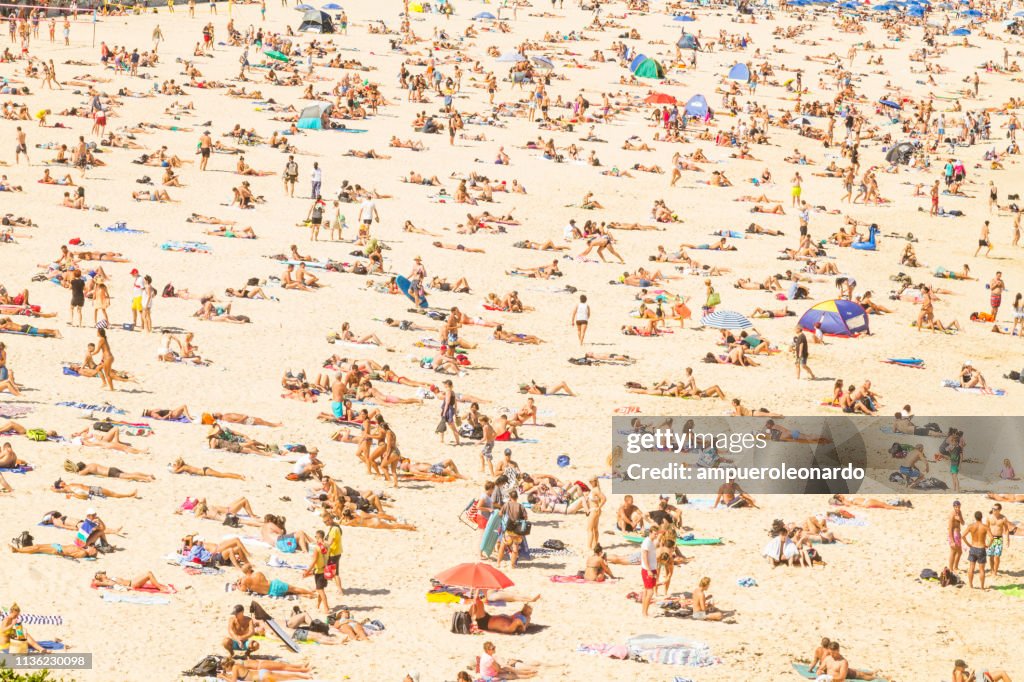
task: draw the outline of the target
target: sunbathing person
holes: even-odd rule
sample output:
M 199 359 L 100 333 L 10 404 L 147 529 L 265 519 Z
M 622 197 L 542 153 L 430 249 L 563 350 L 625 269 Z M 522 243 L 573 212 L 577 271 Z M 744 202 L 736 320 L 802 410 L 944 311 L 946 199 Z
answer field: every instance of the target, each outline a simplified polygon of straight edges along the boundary
M 907 504 L 897 505 L 890 504 L 874 498 L 856 497 L 852 497 L 841 494 L 835 494 L 828 502 L 835 506 L 852 506 L 868 508 L 874 508 L 896 510 L 904 510 L 910 507 L 909 500 Z
M 603 582 L 609 579 L 615 579 L 605 558 L 605 551 L 599 543 L 594 546 L 592 556 L 588 558 L 584 572 L 584 579 L 590 582 Z
M 50 491 L 64 494 L 68 497 L 74 497 L 77 499 L 88 500 L 94 497 L 99 498 L 110 498 L 114 499 L 123 498 L 133 498 L 137 497 L 137 490 L 130 493 L 123 494 L 98 486 L 87 486 L 75 483 L 66 483 L 59 479 L 51 487 Z
M 118 589 L 125 588 L 136 590 L 155 591 L 163 593 L 175 593 L 176 591 L 172 586 L 159 582 L 151 571 L 131 579 L 109 577 L 106 572 L 101 570 L 95 573 L 92 582 L 93 587 Z
M 120 430 L 115 427 L 105 431 L 95 428 L 104 422 L 98 422 L 80 432 L 71 434 L 71 438 L 81 438 L 81 445 L 114 450 L 131 454 L 149 454 L 149 449 L 138 449 L 120 440 Z
M 215 412 L 209 414 L 214 421 L 258 426 L 273 427 L 275 428 L 283 425 L 279 422 L 271 422 L 261 418 L 239 413 L 219 413 Z
M 142 411 L 142 417 L 166 421 L 172 421 L 176 422 L 184 420 L 194 421 L 194 419 L 188 410 L 187 406 L 183 405 L 178 408 L 170 409 L 150 409 Z
M 415 525 L 393 521 L 381 518 L 379 514 L 368 514 L 359 510 L 345 509 L 340 520 L 342 525 L 349 526 L 378 529 L 395 530 L 403 530 L 416 531 L 417 527 Z
M 9 317 L 2 317 L 0 320 L 0 331 L 7 331 L 36 336 L 51 338 L 62 338 L 59 330 L 39 328 L 27 324 L 23 325 L 15 322 Z
M 538 345 L 544 342 L 540 338 L 533 335 L 519 333 L 507 332 L 503 331 L 503 325 L 499 324 L 494 329 L 493 338 L 513 344 L 523 344 Z
M 241 480 L 245 480 L 245 476 L 240 474 L 228 472 L 223 472 L 207 467 L 195 467 L 187 464 L 180 456 L 171 466 L 171 472 L 175 474 L 187 474 L 201 476 L 220 478 L 227 478 Z
M 109 467 L 94 463 L 74 462 L 70 460 L 65 460 L 64 467 L 65 471 L 83 476 L 93 476 L 115 478 L 139 482 L 151 482 L 156 480 L 154 476 L 139 472 L 126 472 L 116 467 Z
M 257 237 L 255 233 L 251 227 L 238 228 L 230 227 L 222 227 L 212 230 L 205 231 L 207 235 L 221 236 L 229 238 L 256 239 Z
M 750 314 L 750 317 L 763 318 L 777 318 L 795 316 L 795 312 L 788 309 L 788 305 L 781 309 L 765 309 L 758 307 Z
M 20 467 L 28 466 L 28 463 L 17 457 L 10 443 L 5 442 L 0 449 L 0 468 L 5 468 L 12 469 Z
M 242 525 L 264 526 L 266 522 L 256 517 L 247 498 L 241 497 L 227 506 L 209 505 L 205 498 L 198 498 L 194 500 L 186 497 L 186 502 L 173 513 L 179 515 L 186 511 L 191 510 L 196 518 L 223 521 L 228 514 L 242 517 L 238 520 Z M 241 512 L 245 512 L 246 518 L 241 516 Z
M 265 574 L 254 570 L 251 564 L 242 564 L 243 577 L 234 582 L 236 589 L 246 592 L 279 598 L 290 595 L 305 596 L 315 596 L 314 591 L 292 585 L 278 579 L 269 580 Z
M 414 462 L 408 458 L 404 457 L 400 457 L 398 463 L 397 468 L 398 474 L 417 474 L 426 476 L 458 478 L 464 480 L 465 476 L 461 475 L 457 466 L 451 458 L 437 463 L 421 462 Z
M 8 545 L 13 553 L 26 554 L 41 554 L 57 556 L 75 559 L 94 558 L 98 555 L 98 550 L 94 547 L 88 547 L 82 548 L 72 544 L 66 546 L 56 543 L 43 545 L 29 545 L 21 547 L 17 547 L 12 544 Z M 38 651 L 43 651 L 42 647 Z
M 147 190 L 132 192 L 132 198 L 138 201 L 165 202 L 175 202 L 170 197 L 166 189 L 156 189 L 151 191 Z

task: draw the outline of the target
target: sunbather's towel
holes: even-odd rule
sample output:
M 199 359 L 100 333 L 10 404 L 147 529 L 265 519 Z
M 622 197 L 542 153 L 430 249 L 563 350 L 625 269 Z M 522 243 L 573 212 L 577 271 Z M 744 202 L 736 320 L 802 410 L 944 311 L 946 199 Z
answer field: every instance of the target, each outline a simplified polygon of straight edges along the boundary
M 9 404 L 0 404 L 0 418 L 7 419 L 9 420 L 22 418 L 28 415 L 31 410 L 31 408 L 19 405 Z
M 625 659 L 629 657 L 629 648 L 623 645 L 603 644 L 598 643 L 586 644 L 581 643 L 577 647 L 576 652 L 592 655 L 597 655 L 619 659 Z
M 104 602 L 111 603 L 127 603 L 143 605 L 165 605 L 170 604 L 170 599 L 164 595 L 115 592 L 105 592 L 101 595 Z
M 1002 389 L 994 389 L 988 388 L 984 389 L 979 387 L 967 388 L 961 387 L 958 380 L 953 379 L 942 380 L 941 386 L 951 388 L 957 392 L 1002 397 L 1006 395 L 1006 391 Z
M 19 622 L 25 625 L 63 625 L 63 617 L 59 615 L 48 615 L 21 613 L 19 617 Z M 0 608 L 0 617 L 5 618 L 8 614 L 7 608 Z
M 846 518 L 838 516 L 828 515 L 828 522 L 834 525 L 841 526 L 848 526 L 863 527 L 868 525 L 868 521 L 866 519 L 856 518 Z
M 56 406 L 61 406 L 74 408 L 109 414 L 124 415 L 126 411 L 105 403 L 101 405 L 95 404 L 90 404 L 82 402 L 69 401 L 57 402 Z
M 1024 597 L 1024 584 L 1017 584 L 1013 585 L 991 586 L 991 589 L 999 592 L 1003 594 L 1018 597 Z
M 271 567 L 278 568 L 286 568 L 300 570 L 304 570 L 308 568 L 308 565 L 296 563 L 289 563 L 283 558 L 277 555 L 271 555 L 266 564 Z
M 33 470 L 31 466 L 26 465 L 12 468 L 0 468 L 0 473 L 23 474 Z
M 720 660 L 712 655 L 708 646 L 704 643 L 673 636 L 645 635 L 638 635 L 626 641 L 631 655 L 639 656 L 649 661 L 669 665 L 681 665 L 697 667 L 702 667 L 718 664 Z

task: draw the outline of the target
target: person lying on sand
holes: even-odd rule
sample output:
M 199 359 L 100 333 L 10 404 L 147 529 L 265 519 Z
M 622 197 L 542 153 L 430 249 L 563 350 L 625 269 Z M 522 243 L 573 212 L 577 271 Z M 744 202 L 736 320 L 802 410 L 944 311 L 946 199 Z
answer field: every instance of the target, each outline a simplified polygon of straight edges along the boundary
M 174 474 L 184 474 L 220 478 L 227 478 L 241 480 L 245 480 L 245 476 L 240 474 L 228 472 L 222 472 L 206 466 L 202 467 L 195 467 L 187 464 L 180 456 L 171 466 L 171 472 Z
M 132 481 L 141 482 L 151 482 L 156 480 L 154 476 L 140 472 L 126 472 L 116 467 L 109 467 L 94 463 L 76 462 L 69 460 L 65 460 L 64 465 L 64 470 L 70 473 L 76 473 L 82 476 L 93 476 L 115 478 Z
M 841 494 L 836 494 L 829 500 L 829 504 L 836 506 L 853 506 L 867 508 L 874 508 L 894 510 L 904 510 L 912 507 L 909 500 L 904 500 L 902 504 L 890 504 L 874 498 L 852 497 Z
M 120 587 L 138 590 L 146 588 L 152 590 L 164 593 L 173 593 L 177 591 L 174 588 L 160 582 L 151 571 L 145 573 L 131 579 L 109 577 L 105 571 L 99 571 L 94 574 L 92 582 L 92 587 L 109 588 L 116 589 Z
M 94 497 L 99 498 L 137 498 L 137 490 L 130 493 L 120 493 L 98 486 L 87 486 L 75 483 L 66 483 L 59 479 L 53 483 L 50 491 L 64 494 L 68 497 L 74 497 L 77 499 L 88 500 Z
M 275 597 L 284 597 L 289 595 L 306 596 L 315 596 L 314 591 L 292 585 L 278 579 L 269 580 L 264 573 L 254 570 L 251 564 L 242 564 L 243 577 L 239 578 L 234 584 L 237 590 L 261 595 Z
M 41 554 L 64 557 L 73 559 L 94 558 L 98 555 L 98 550 L 94 547 L 81 548 L 75 545 L 63 545 L 56 543 L 44 545 L 29 545 L 21 547 L 17 547 L 13 544 L 9 545 L 10 549 L 13 553 L 26 554 Z M 38 651 L 42 652 L 44 651 L 41 647 Z

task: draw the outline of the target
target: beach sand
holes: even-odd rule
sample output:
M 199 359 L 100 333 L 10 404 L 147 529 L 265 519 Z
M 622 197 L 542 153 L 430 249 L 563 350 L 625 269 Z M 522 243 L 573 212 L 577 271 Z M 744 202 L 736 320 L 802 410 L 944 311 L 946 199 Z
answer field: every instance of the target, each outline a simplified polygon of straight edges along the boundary
M 1012 325 L 1011 302 L 1020 285 L 1021 252 L 1009 246 L 1012 218 L 988 211 L 986 186 L 995 180 L 1002 204 L 1021 174 L 1014 156 L 1002 172 L 975 168 L 987 148 L 1005 146 L 1004 114 L 993 115 L 993 142 L 956 150 L 968 167 L 967 198 L 942 197 L 943 208 L 964 210 L 966 218 L 929 219 L 927 189 L 947 157 L 940 147 L 930 171 L 878 175 L 884 206 L 840 205 L 841 180 L 813 177 L 834 154 L 790 129 L 770 128 L 770 144 L 750 147 L 759 161 L 737 161 L 712 141 L 654 144 L 643 106 L 595 129 L 608 144 L 582 142 L 589 124 L 564 133 L 542 130 L 518 117 L 504 127 L 466 126 L 487 143 L 414 133 L 409 123 L 417 111 L 437 112 L 441 99 L 408 103 L 396 80 L 403 57 L 366 29 L 379 7 L 349 5 L 349 35 L 333 38 L 374 71 L 358 74 L 380 84 L 389 104 L 368 121 L 348 122 L 366 134 L 316 131 L 295 137 L 301 174 L 295 199 L 284 198 L 280 174 L 287 158 L 263 145 L 245 149 L 247 163 L 279 175 L 248 180 L 267 201 L 252 212 L 229 208 L 236 156 L 214 154 L 207 173 L 188 163 L 171 205 L 131 200 L 142 174 L 159 184 L 162 169 L 131 164 L 138 150 L 111 150 L 86 175 L 87 201 L 110 211 L 76 211 L 59 206 L 63 188 L 36 184 L 52 151 L 34 148 L 44 142 L 73 144 L 92 127 L 88 119 L 53 115 L 65 128 L 38 128 L 35 121 L 1 121 L 4 161 L 12 164 L 16 124 L 26 129 L 32 164 L 0 168 L 24 193 L 0 193 L 1 211 L 30 216 L 39 227 L 16 230 L 32 237 L 0 246 L 0 281 L 13 293 L 28 285 L 32 301 L 59 317 L 32 323 L 61 330 L 62 341 L 6 335 L 7 363 L 26 392 L 5 402 L 32 408 L 19 422 L 67 434 L 88 427 L 88 411 L 55 406 L 58 401 L 112 402 L 132 421 L 145 409 L 188 405 L 192 412 L 237 411 L 285 423 L 278 428 L 237 427 L 262 442 L 317 445 L 330 475 L 358 489 L 382 487 L 314 415 L 329 406 L 281 399 L 280 375 L 301 368 L 314 377 L 330 353 L 388 363 L 401 375 L 439 383 L 444 378 L 416 366 L 430 351 L 412 345 L 436 332 L 403 332 L 374 321 L 388 317 L 438 324 L 407 312 L 409 300 L 366 289 L 368 277 L 323 272 L 317 293 L 267 289 L 282 301 L 233 300 L 232 312 L 251 317 L 252 325 L 217 324 L 192 318 L 199 301 L 158 298 L 153 322 L 192 330 L 208 368 L 157 362 L 158 336 L 119 329 L 130 313 L 131 268 L 199 295 L 282 274 L 283 265 L 266 257 L 296 244 L 301 252 L 346 262 L 354 243 L 311 243 L 304 227 L 312 161 L 323 167 L 326 198 L 345 180 L 397 197 L 378 201 L 388 271 L 406 275 L 420 255 L 430 275 L 469 279 L 472 295 L 428 292 L 432 306 L 460 308 L 546 340 L 542 346 L 501 345 L 485 327 L 465 327 L 462 336 L 479 345 L 467 376 L 454 378 L 456 391 L 488 398 L 484 414 L 523 405 L 518 383 L 569 384 L 579 397 L 537 397 L 544 426 L 521 428 L 539 443 L 509 445 L 523 470 L 580 480 L 607 471 L 613 410 L 636 405 L 643 414 L 722 415 L 730 409 L 726 400 L 676 400 L 625 393 L 626 380 L 649 384 L 693 366 L 700 386 L 715 384 L 745 404 L 789 415 L 839 414 L 821 406 L 835 378 L 873 384 L 887 416 L 909 402 L 918 415 L 1020 415 L 1023 393 L 1001 375 L 1021 368 L 1020 340 L 967 321 L 970 312 L 989 309 L 984 284 L 1000 269 L 1008 285 L 998 323 Z M 552 584 L 549 576 L 582 570 L 587 553 L 584 518 L 535 514 L 531 545 L 562 539 L 576 556 L 536 559 L 509 573 L 517 591 L 541 594 L 533 620 L 544 629 L 523 637 L 451 635 L 451 606 L 425 602 L 430 577 L 457 563 L 476 560 L 477 534 L 457 518 L 483 485 L 477 445 L 440 445 L 434 432 L 440 400 L 423 405 L 384 407 L 404 453 L 422 462 L 453 458 L 470 480 L 447 484 L 404 484 L 393 493 L 395 514 L 419 526 L 417 533 L 345 528 L 344 598 L 329 589 L 329 599 L 387 627 L 370 642 L 338 647 L 304 646 L 300 655 L 325 680 L 398 680 L 411 669 L 427 680 L 451 680 L 494 640 L 498 658 L 545 662 L 541 680 L 796 679 L 789 661 L 809 657 L 821 636 L 838 639 L 851 662 L 902 681 L 948 679 L 955 658 L 1024 675 L 1016 649 L 1020 601 L 997 592 L 944 588 L 915 580 L 923 567 L 939 570 L 947 559 L 946 523 L 952 495 L 916 496 L 910 511 L 859 510 L 869 525 L 837 529 L 854 544 L 822 548 L 826 567 L 769 569 L 760 554 L 773 518 L 797 521 L 828 509 L 825 496 L 761 496 L 759 510 L 684 511 L 684 523 L 701 536 L 726 538 L 725 546 L 686 548 L 692 562 L 676 570 L 672 590 L 692 590 L 702 576 L 711 576 L 716 604 L 737 611 L 735 625 L 644 617 L 626 594 L 642 588 L 637 567 L 612 566 L 625 579 L 610 585 Z M 313 531 L 322 525 L 303 498 L 309 484 L 284 480 L 290 466 L 261 457 L 207 451 L 201 425 L 156 423 L 152 437 L 126 439 L 151 453 L 134 455 L 15 438 L 10 442 L 35 471 L 6 477 L 16 492 L 0 497 L 4 539 L 28 529 L 40 543 L 71 542 L 71 532 L 35 526 L 53 508 L 80 519 L 91 505 L 110 526 L 125 526 L 118 551 L 93 562 L 1 554 L 4 607 L 16 600 L 26 613 L 61 614 L 64 626 L 32 625 L 36 639 L 64 638 L 75 652 L 93 652 L 95 669 L 72 674 L 78 680 L 167 680 L 219 648 L 231 606 L 251 599 L 223 589 L 238 573 L 194 577 L 164 562 L 186 533 L 200 532 L 213 541 L 235 530 L 172 513 L 188 495 L 224 505 L 244 494 L 257 512 L 285 515 L 290 529 Z M 733 289 L 736 277 L 762 278 L 795 266 L 776 259 L 780 249 L 797 245 L 797 209 L 790 208 L 788 180 L 797 169 L 804 176 L 803 198 L 892 232 L 915 234 L 920 270 L 898 266 L 903 239 L 883 239 L 877 253 L 831 248 L 837 267 L 896 313 L 871 317 L 871 335 L 812 346 L 810 364 L 822 381 L 797 381 L 785 351 L 757 368 L 699 364 L 720 337 L 715 330 L 678 329 L 660 338 L 623 337 L 637 289 L 608 282 L 644 266 L 658 245 L 711 243 L 715 229 L 743 230 L 753 220 L 787 235 L 744 239 L 735 253 L 690 251 L 700 262 L 733 270 L 714 280 L 725 310 L 785 306 L 771 293 Z M 747 50 L 699 53 L 697 69 L 671 73 L 679 85 L 619 86 L 623 67 L 586 61 L 626 29 L 586 32 L 587 41 L 543 45 L 558 65 L 549 91 L 569 102 L 581 91 L 599 109 L 602 93 L 705 95 L 714 109 L 722 108 L 715 87 L 735 62 L 768 58 L 780 83 L 804 68 L 805 101 L 836 97 L 825 63 L 808 60 L 870 40 L 888 49 L 859 52 L 853 66 L 870 124 L 880 122 L 873 105 L 891 81 L 912 98 L 959 90 L 975 65 L 1020 47 L 993 22 L 1001 41 L 970 35 L 974 48 L 952 48 L 936 61 L 951 69 L 936 88 L 919 84 L 908 54 L 920 45 L 920 27 L 905 42 L 888 41 L 880 23 L 867 23 L 863 34 L 839 32 L 828 15 L 735 23 L 732 9 L 710 9 L 692 23 L 674 23 L 664 14 L 630 14 L 623 22 L 643 36 L 629 45 L 661 59 L 684 26 L 708 38 L 723 30 L 752 36 Z M 182 67 L 209 16 L 204 4 L 196 12 L 100 18 L 93 49 L 89 21 L 73 22 L 70 48 L 33 40 L 32 54 L 54 60 L 60 81 L 87 73 L 113 79 L 99 89 L 144 91 L 171 77 L 183 83 Z M 109 395 L 95 380 L 61 375 L 61 361 L 80 361 L 96 331 L 67 327 L 69 292 L 46 281 L 26 283 L 74 237 L 96 250 L 121 251 L 132 263 L 109 264 L 114 365 L 140 378 Z M 184 97 L 123 98 L 107 127 L 149 122 L 193 128 L 137 135 L 137 143 L 194 161 L 198 135 L 207 127 L 217 140 L 237 122 L 265 137 L 286 127 L 250 102 L 212 89 L 188 88 Z M 649 223 L 653 200 L 662 198 L 684 221 L 657 232 L 615 232 L 626 267 L 559 259 L 565 277 L 548 281 L 508 277 L 504 271 L 550 263 L 551 254 L 512 248 L 521 239 L 561 241 L 568 219 Z M 693 669 L 617 661 L 575 653 L 579 643 L 614 643 L 649 632 L 706 642 L 721 664 Z M 141 500 L 68 500 L 47 490 L 67 458 L 156 474 L 157 482 L 137 484 Z M 520 146 L 538 137 L 596 152 L 605 168 L 657 163 L 668 171 L 672 153 L 702 149 L 713 162 L 669 189 L 668 174 L 615 179 L 583 163 L 555 164 Z M 548 31 L 579 31 L 592 17 L 574 6 L 539 18 L 520 8 L 511 33 L 486 32 L 466 43 L 466 53 L 502 78 L 508 68 L 483 53 L 492 44 L 503 53 Z M 409 171 L 440 177 L 451 195 L 453 171 L 524 183 L 527 195 L 496 193 L 494 206 L 432 202 L 435 190 L 398 182 Z M 96 569 L 126 577 L 148 570 L 179 588 L 167 607 L 104 603 L 88 583 Z M 914 331 L 917 305 L 887 300 L 898 271 L 954 291 L 935 306 L 940 320 L 958 319 L 965 330 L 955 336 Z M 166 37 L 150 81 L 114 74 L 98 66 L 99 42 L 149 50 L 157 23 Z M 968 358 L 1005 397 L 975 396 L 940 388 Z M 412 28 L 422 38 L 436 28 L 458 33 L 491 4 L 459 3 L 454 19 L 418 14 Z M 31 111 L 89 105 L 80 87 L 51 92 L 32 79 L 26 103 Z M 503 234 L 459 235 L 453 226 L 485 208 L 523 221 Z M 204 236 L 206 226 L 185 222 L 192 211 L 238 221 L 260 235 L 253 241 Z M 999 106 L 1016 91 L 1008 74 L 982 73 L 981 98 L 962 100 L 965 110 Z M 237 74 L 240 49 L 218 44 L 213 57 L 194 60 L 204 77 L 225 80 Z M 594 316 L 582 352 L 570 324 L 577 296 L 552 291 L 568 284 L 588 295 Z M 179 455 L 192 464 L 245 473 L 247 481 L 171 476 L 165 467 Z M 394 348 L 330 346 L 325 337 L 344 322 Z M 520 315 L 482 311 L 483 296 L 512 290 L 537 311 Z M 601 541 L 613 554 L 631 551 L 614 530 L 614 511 L 621 503 L 604 480 L 609 499 L 601 521 Z M 626 353 L 638 361 L 630 367 L 579 367 L 566 361 L 586 351 Z M 465 65 L 459 111 L 487 110 L 481 78 Z M 739 195 L 764 193 L 783 202 L 787 216 L 751 215 Z M 435 249 L 432 237 L 401 232 L 405 219 L 486 254 Z M 662 287 L 685 296 L 698 318 L 703 295 L 702 278 L 689 276 Z M 787 348 L 797 317 L 755 322 L 771 342 Z M 787 89 L 762 84 L 754 99 L 776 113 L 795 104 Z M 832 276 L 811 284 L 810 300 L 787 302 L 795 312 L 836 295 Z M 980 281 L 933 280 L 930 270 L 967 262 Z M 843 225 L 843 215 L 811 213 L 811 235 L 823 239 Z M 268 6 L 266 31 L 298 26 L 299 12 Z M 971 258 L 984 219 L 992 219 L 993 258 Z M 203 240 L 213 254 L 168 252 L 158 248 L 166 240 Z M 266 568 L 267 549 L 255 549 L 257 567 L 271 576 L 300 583 L 300 572 Z M 998 585 L 1020 582 L 1020 564 L 1011 545 Z M 298 89 L 246 83 L 299 108 Z M 800 24 L 813 44 L 772 37 L 773 28 Z M 864 140 L 861 169 L 883 163 L 880 142 Z M 236 27 L 259 23 L 258 6 L 234 6 Z M 392 135 L 423 140 L 425 152 L 387 148 Z M 884 357 L 924 357 L 923 371 L 882 364 Z M 963 492 L 964 516 L 990 508 L 980 494 Z M 732 189 L 696 184 L 715 169 L 728 173 Z M 349 148 L 391 154 L 389 162 L 342 157 Z M 263 600 L 262 604 L 281 622 L 297 602 Z M 163 113 L 172 101 L 195 102 L 195 113 L 179 118 Z M 319 68 L 316 90 L 330 90 L 342 71 Z M 130 491 L 130 482 L 68 476 L 70 480 Z M 782 162 L 795 146 L 817 163 L 803 168 Z M 652 153 L 620 149 L 631 134 L 656 148 Z M 102 232 L 116 220 L 147 232 L 135 235 Z M 776 183 L 759 189 L 748 182 L 768 167 Z M 605 210 L 574 208 L 589 190 Z M 498 101 L 528 97 L 502 81 Z M 25 63 L 0 64 L 0 74 L 15 80 Z M 220 2 L 216 40 L 223 40 L 228 9 Z M 358 205 L 342 204 L 353 239 Z M 410 398 L 413 389 L 377 383 L 383 392 Z M 508 167 L 491 164 L 499 144 L 512 158 Z M 588 68 L 570 68 L 561 50 L 572 50 Z M 719 114 L 713 124 L 726 131 L 739 119 Z M 284 647 L 265 639 L 264 652 L 285 655 Z M 381 16 L 397 29 L 397 3 Z M 614 4 L 601 15 L 621 17 L 625 7 Z M 654 495 L 637 501 L 644 510 L 656 507 Z M 560 454 L 572 457 L 569 469 L 557 469 Z M 758 587 L 738 587 L 741 577 L 754 577 Z

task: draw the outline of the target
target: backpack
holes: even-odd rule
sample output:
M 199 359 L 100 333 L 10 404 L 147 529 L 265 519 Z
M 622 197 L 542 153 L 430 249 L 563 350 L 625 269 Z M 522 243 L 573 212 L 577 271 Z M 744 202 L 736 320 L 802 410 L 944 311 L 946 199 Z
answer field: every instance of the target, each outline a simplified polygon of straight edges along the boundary
M 521 520 L 510 521 L 506 528 L 509 531 L 517 535 L 523 536 L 527 536 L 531 533 L 532 523 L 525 519 L 519 519 Z
M 565 549 L 565 545 L 562 541 L 555 539 L 550 539 L 545 541 L 542 545 L 545 548 L 558 551 Z
M 222 661 L 221 657 L 213 655 L 209 655 L 204 658 L 192 668 L 181 672 L 184 676 L 206 677 L 211 677 L 216 675 Z
M 326 623 L 318 619 L 314 619 L 307 625 L 306 629 L 312 632 L 325 635 L 329 634 L 329 625 Z
M 25 434 L 28 439 L 35 441 L 45 441 L 48 439 L 47 432 L 42 429 L 29 429 Z
M 926 568 L 921 571 L 920 575 L 920 579 L 925 580 L 934 580 L 939 578 L 939 574 L 932 569 Z
M 452 615 L 451 626 L 451 632 L 455 634 L 470 634 L 471 623 L 471 619 L 468 611 L 458 611 Z
M 223 525 L 230 527 L 237 528 L 240 526 L 240 521 L 238 516 L 234 514 L 229 513 L 225 515 Z
M 93 426 L 94 429 L 101 432 L 108 432 L 112 430 L 114 426 L 111 422 L 107 421 L 99 421 L 101 422 L 96 422 Z

